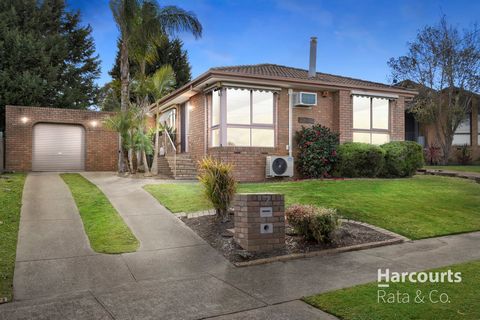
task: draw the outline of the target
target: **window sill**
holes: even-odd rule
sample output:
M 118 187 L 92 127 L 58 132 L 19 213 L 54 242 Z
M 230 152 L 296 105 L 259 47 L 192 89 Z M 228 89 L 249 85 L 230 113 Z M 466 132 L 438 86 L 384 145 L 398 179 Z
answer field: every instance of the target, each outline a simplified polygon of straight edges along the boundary
M 277 151 L 277 147 L 257 147 L 237 146 L 227 146 L 223 147 L 209 147 L 208 150 L 211 151 L 221 151 L 240 152 L 261 152 L 272 153 Z

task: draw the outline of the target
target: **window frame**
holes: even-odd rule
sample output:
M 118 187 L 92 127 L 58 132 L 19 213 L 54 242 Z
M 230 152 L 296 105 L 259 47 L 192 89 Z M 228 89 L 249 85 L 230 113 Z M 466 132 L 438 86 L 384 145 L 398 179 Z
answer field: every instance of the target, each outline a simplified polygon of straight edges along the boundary
M 369 134 L 370 138 L 370 144 L 372 144 L 372 136 L 375 134 L 388 134 L 388 141 L 390 141 L 391 133 L 391 110 L 392 108 L 391 103 L 391 99 L 383 97 L 367 96 L 355 94 L 352 94 L 352 140 L 353 142 L 353 135 L 356 133 L 365 133 Z M 367 129 L 363 128 L 355 128 L 354 123 L 355 114 L 354 109 L 354 103 L 355 97 L 362 97 L 370 99 L 369 108 L 369 124 L 370 128 Z M 388 105 L 387 110 L 388 108 L 387 125 L 387 129 L 381 128 L 377 128 L 373 127 L 373 99 L 378 99 L 387 100 Z
M 452 139 L 452 146 L 456 146 L 456 147 L 464 145 L 464 144 L 454 144 L 455 136 L 467 136 L 469 137 L 468 141 L 469 141 L 467 145 L 470 146 L 472 146 L 473 130 L 472 122 L 473 118 L 472 112 L 470 112 L 467 118 L 461 122 L 468 120 L 469 122 L 469 127 L 468 132 L 457 132 L 458 128 L 459 130 L 460 125 L 454 133 Z
M 222 95 L 220 90 L 215 90 L 215 89 L 210 92 L 209 97 L 208 109 L 209 113 L 209 117 L 208 121 L 209 127 L 209 146 L 212 147 L 218 147 L 222 145 L 222 136 L 221 132 L 222 118 Z M 215 94 L 219 94 L 220 92 L 219 111 L 219 123 L 214 125 L 213 124 L 213 95 Z M 216 129 L 220 130 L 219 131 L 219 138 L 218 140 L 219 144 L 217 145 L 213 145 L 213 131 Z
M 210 95 L 209 108 L 210 113 L 209 122 L 210 139 L 209 140 L 209 147 L 213 148 L 216 147 L 237 147 L 260 148 L 276 148 L 277 144 L 277 135 L 276 137 L 277 130 L 276 125 L 277 117 L 276 113 L 277 107 L 277 92 L 269 90 L 265 90 L 250 88 L 221 87 L 217 89 L 212 90 Z M 228 89 L 237 90 L 248 91 L 250 96 L 249 100 L 250 102 L 250 124 L 244 124 L 228 123 L 227 119 L 228 103 Z M 261 91 L 270 92 L 272 95 L 272 124 L 258 123 L 253 122 L 253 112 L 254 108 L 253 99 L 253 95 L 254 91 Z M 229 128 L 250 129 L 249 140 L 249 145 L 233 146 L 228 145 L 228 137 L 227 132 Z M 273 146 L 264 146 L 252 145 L 253 138 L 252 137 L 252 129 L 267 129 L 273 131 Z M 220 123 L 216 125 L 212 125 L 213 98 L 213 94 L 217 93 L 220 92 Z M 213 145 L 213 136 L 212 131 L 219 128 L 219 145 Z
M 172 127 L 172 129 L 176 130 L 177 126 L 177 109 L 176 107 L 172 107 L 162 112 L 157 120 L 161 125 L 166 124 Z M 166 119 L 162 122 L 160 122 L 162 117 L 162 116 L 166 116 Z M 167 122 L 172 122 L 172 126 L 171 124 Z

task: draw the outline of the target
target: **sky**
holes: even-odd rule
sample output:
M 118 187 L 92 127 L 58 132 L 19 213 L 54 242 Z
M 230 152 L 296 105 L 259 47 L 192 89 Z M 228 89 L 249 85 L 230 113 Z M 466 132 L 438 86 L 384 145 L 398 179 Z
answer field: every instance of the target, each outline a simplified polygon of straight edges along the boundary
M 386 62 L 391 58 L 406 54 L 408 41 L 414 40 L 417 32 L 425 26 L 436 24 L 444 13 L 451 24 L 461 29 L 469 28 L 479 19 L 480 1 L 471 0 L 441 1 L 415 0 L 376 0 L 315 0 L 222 0 L 161 0 L 159 5 L 176 5 L 195 14 L 203 26 L 203 36 L 198 40 L 186 32 L 175 35 L 184 42 L 192 69 L 192 78 L 197 77 L 212 67 L 232 65 L 271 63 L 307 69 L 309 60 L 309 41 L 311 36 L 318 36 L 317 61 L 317 71 L 390 84 L 390 70 Z M 91 25 L 98 55 L 101 61 L 101 77 L 96 81 L 100 86 L 111 80 L 108 74 L 114 63 L 116 52 L 116 41 L 119 34 L 108 5 L 108 0 L 67 0 L 68 8 L 81 11 L 82 23 Z

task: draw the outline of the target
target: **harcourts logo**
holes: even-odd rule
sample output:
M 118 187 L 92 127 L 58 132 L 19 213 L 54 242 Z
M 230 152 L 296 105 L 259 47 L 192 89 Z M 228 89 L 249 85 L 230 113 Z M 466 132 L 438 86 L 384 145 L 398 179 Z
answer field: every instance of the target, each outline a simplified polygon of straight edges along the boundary
M 424 303 L 428 302 L 435 303 L 451 303 L 447 293 L 434 289 L 425 291 L 425 292 L 419 289 L 415 289 L 415 293 L 414 297 L 410 292 L 403 292 L 399 290 L 388 290 L 391 283 L 409 283 L 413 284 L 432 283 L 458 283 L 462 282 L 462 277 L 461 272 L 454 272 L 450 270 L 438 272 L 392 272 L 388 269 L 378 269 L 377 278 L 378 283 L 377 300 L 378 303 L 408 303 L 412 302 L 417 303 Z

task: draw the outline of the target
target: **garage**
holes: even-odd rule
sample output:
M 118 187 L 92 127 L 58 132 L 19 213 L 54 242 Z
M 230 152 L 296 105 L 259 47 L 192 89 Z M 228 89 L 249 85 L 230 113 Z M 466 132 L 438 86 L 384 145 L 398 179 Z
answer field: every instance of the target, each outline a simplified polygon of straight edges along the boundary
M 81 171 L 85 170 L 85 129 L 80 125 L 41 123 L 33 127 L 32 171 Z

